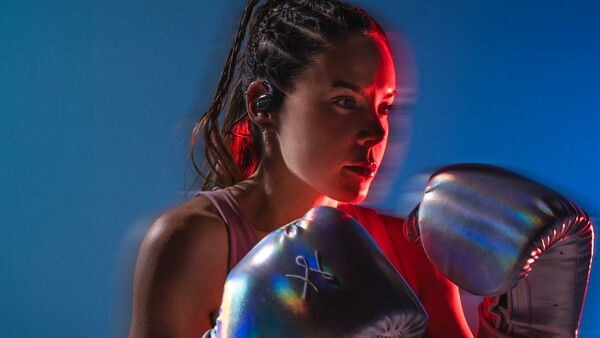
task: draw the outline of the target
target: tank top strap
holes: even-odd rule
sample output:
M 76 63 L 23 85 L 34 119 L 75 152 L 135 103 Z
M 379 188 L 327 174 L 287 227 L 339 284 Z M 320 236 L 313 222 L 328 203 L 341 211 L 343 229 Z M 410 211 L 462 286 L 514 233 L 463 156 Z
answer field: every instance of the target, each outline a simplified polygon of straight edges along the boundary
M 220 189 L 218 190 L 198 192 L 196 196 L 202 196 L 208 199 L 214 205 L 227 228 L 229 249 L 228 266 L 228 272 L 260 241 L 254 228 L 245 218 L 237 203 L 228 189 Z

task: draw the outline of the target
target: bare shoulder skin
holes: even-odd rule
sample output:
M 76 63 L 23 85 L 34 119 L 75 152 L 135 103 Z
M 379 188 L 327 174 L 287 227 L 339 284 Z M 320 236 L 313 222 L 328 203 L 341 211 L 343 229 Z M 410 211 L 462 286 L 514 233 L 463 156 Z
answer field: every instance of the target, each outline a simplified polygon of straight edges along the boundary
M 190 201 L 164 214 L 155 221 L 144 238 L 138 253 L 134 278 L 132 319 L 130 337 L 199 337 L 212 326 L 211 322 L 219 308 L 227 271 L 228 255 L 228 243 L 227 232 L 223 222 L 211 203 L 203 198 L 195 198 Z

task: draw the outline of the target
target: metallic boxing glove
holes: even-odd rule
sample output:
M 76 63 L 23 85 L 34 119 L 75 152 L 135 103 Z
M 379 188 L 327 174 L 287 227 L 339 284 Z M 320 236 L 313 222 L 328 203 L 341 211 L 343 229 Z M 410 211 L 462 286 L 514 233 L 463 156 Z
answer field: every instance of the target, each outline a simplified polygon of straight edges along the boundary
M 589 276 L 593 247 L 593 229 L 589 217 L 573 203 L 549 188 L 509 171 L 489 165 L 463 164 L 444 167 L 431 176 L 420 203 L 408 216 L 405 231 L 410 240 L 420 240 L 431 262 L 456 285 L 473 294 L 487 296 L 479 307 L 480 319 L 478 337 L 576 337 Z
M 269 234 L 240 261 L 227 277 L 222 303 L 216 326 L 206 337 L 420 337 L 425 330 L 428 320 L 424 309 L 412 291 L 361 225 L 348 215 L 337 209 L 326 207 L 314 207 L 302 218 Z

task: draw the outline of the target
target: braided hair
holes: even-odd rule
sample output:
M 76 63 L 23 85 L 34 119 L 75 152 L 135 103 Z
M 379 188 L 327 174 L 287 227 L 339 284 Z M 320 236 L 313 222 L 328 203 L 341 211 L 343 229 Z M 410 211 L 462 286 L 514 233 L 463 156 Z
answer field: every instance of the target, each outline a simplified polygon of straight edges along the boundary
M 295 79 L 315 62 L 316 58 L 337 43 L 341 42 L 350 35 L 357 34 L 382 38 L 387 43 L 386 35 L 381 27 L 365 12 L 359 8 L 336 0 L 267 0 L 254 10 L 260 0 L 249 0 L 242 15 L 233 45 L 229 52 L 212 104 L 196 124 L 192 133 L 190 148 L 190 157 L 194 168 L 199 175 L 204 177 L 203 190 L 233 185 L 250 176 L 255 170 L 262 155 L 262 142 L 259 127 L 246 118 L 245 99 L 245 92 L 251 82 L 259 78 L 266 79 L 283 95 L 293 92 Z M 208 167 L 207 173 L 203 173 L 194 158 L 194 148 L 201 132 L 204 140 L 206 163 Z M 222 126 L 218 123 L 223 112 L 225 113 Z M 248 25 L 249 29 L 247 41 L 245 39 Z M 245 41 L 245 48 L 240 52 Z

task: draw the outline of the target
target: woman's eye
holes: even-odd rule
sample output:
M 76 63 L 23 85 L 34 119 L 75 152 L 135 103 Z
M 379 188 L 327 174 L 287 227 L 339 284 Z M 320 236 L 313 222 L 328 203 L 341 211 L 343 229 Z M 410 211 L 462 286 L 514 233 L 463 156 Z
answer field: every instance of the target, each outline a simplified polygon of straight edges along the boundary
M 379 110 L 379 114 L 382 115 L 389 115 L 390 111 L 394 109 L 393 105 L 389 104 L 384 104 L 380 106 Z
M 336 104 L 345 109 L 354 109 L 356 108 L 356 104 L 354 100 L 351 98 L 347 97 L 343 97 L 336 100 Z

